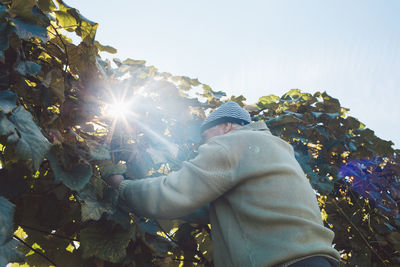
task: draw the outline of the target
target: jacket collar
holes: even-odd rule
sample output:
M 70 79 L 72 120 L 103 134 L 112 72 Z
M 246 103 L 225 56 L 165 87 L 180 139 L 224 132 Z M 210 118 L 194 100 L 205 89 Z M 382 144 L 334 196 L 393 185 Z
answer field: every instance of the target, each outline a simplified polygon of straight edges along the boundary
M 253 122 L 244 126 L 241 127 L 236 130 L 240 131 L 244 130 L 261 131 L 266 131 L 271 132 L 264 121 L 259 121 L 257 122 Z

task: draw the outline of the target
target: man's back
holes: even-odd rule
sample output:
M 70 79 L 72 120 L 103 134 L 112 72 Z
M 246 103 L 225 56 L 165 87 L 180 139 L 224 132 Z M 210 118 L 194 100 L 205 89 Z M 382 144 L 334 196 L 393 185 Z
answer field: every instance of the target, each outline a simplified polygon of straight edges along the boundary
M 219 146 L 225 151 L 231 165 L 232 179 L 234 186 L 217 199 L 211 203 L 210 210 L 215 266 L 268 266 L 285 263 L 311 256 L 321 255 L 339 259 L 339 254 L 331 245 L 333 237 L 333 232 L 323 226 L 320 212 L 314 192 L 294 156 L 292 147 L 281 139 L 271 135 L 265 123 L 261 122 L 248 125 L 224 135 L 217 136 L 209 140 L 209 145 Z

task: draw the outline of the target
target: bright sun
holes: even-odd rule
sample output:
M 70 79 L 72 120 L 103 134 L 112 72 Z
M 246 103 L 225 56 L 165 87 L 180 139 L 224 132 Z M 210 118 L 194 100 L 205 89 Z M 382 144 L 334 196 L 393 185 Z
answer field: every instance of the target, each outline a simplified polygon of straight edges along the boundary
M 122 102 L 116 102 L 112 104 L 107 104 L 105 108 L 105 115 L 108 116 L 113 117 L 116 119 L 124 118 L 127 114 L 129 111 L 129 106 L 127 103 L 120 101 Z

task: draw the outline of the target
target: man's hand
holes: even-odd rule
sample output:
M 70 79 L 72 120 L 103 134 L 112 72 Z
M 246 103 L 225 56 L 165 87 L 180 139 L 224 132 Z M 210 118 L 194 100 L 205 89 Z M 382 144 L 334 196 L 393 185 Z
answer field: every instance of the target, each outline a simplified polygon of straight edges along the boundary
M 121 175 L 112 175 L 108 177 L 105 180 L 110 186 L 118 190 L 119 188 L 120 183 L 124 180 L 123 176 Z

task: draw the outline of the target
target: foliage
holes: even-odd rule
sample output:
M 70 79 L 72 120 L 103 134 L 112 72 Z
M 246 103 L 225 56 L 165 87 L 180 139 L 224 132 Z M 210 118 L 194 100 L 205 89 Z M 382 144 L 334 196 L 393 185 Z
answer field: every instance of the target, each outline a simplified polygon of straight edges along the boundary
M 181 162 L 195 156 L 200 137 L 198 132 L 201 121 L 210 110 L 229 99 L 245 106 L 244 96 L 225 98 L 225 93 L 216 91 L 196 79 L 159 72 L 154 66 L 147 66 L 144 60 L 104 61 L 99 56 L 99 51 L 115 52 L 114 48 L 101 44 L 94 39 L 98 25 L 82 16 L 77 9 L 68 6 L 60 0 L 2 0 L 0 4 L 0 33 L 7 38 L 0 39 L 0 196 L 0 265 L 21 260 L 21 253 L 25 254 L 25 262 L 33 266 L 122 266 L 212 266 L 212 249 L 210 243 L 209 226 L 184 223 L 180 221 L 154 221 L 131 214 L 117 202 L 118 194 L 102 180 L 112 174 L 124 174 L 127 179 L 137 179 L 163 175 L 180 167 Z M 339 101 L 325 93 L 310 94 L 292 90 L 281 97 L 271 95 L 261 97 L 256 105 L 246 105 L 254 120 L 265 121 L 271 131 L 293 145 L 298 160 L 315 188 L 325 222 L 336 234 L 334 242 L 345 264 L 364 266 L 400 265 L 400 219 L 397 202 L 400 198 L 399 171 L 399 151 L 393 149 L 391 142 L 382 140 L 355 118 L 346 115 L 348 110 L 340 106 Z M 107 115 L 110 105 L 123 98 L 131 107 L 118 120 Z M 80 44 L 74 44 L 68 34 L 75 34 L 81 38 Z

